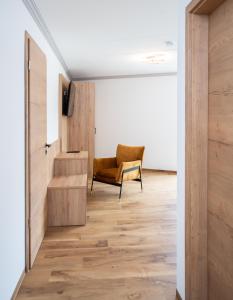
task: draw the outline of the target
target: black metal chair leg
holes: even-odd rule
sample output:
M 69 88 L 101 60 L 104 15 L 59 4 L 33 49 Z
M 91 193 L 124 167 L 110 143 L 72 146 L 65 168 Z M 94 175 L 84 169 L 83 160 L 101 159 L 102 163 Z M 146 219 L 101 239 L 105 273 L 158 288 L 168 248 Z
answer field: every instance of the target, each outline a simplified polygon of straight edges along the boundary
M 124 171 L 122 173 L 121 180 L 120 191 L 119 195 L 119 199 L 121 199 L 122 189 L 123 185 Z
M 140 178 L 141 186 L 141 192 L 143 189 L 142 176 L 141 167 L 139 167 Z
M 121 198 L 122 190 L 123 184 L 121 183 L 119 197 L 120 200 Z
M 91 192 L 93 191 L 93 187 L 94 177 L 92 177 Z

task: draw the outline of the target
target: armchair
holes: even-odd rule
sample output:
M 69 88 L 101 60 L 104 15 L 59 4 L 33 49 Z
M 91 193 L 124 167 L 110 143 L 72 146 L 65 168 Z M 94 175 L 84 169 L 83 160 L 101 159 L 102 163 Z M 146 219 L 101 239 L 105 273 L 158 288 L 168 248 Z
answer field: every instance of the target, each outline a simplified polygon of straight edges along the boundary
M 141 191 L 143 187 L 142 184 L 142 163 L 145 146 L 138 147 L 121 145 L 119 143 L 116 153 L 116 157 L 108 158 L 95 158 L 93 168 L 93 176 L 92 180 L 91 191 L 93 190 L 93 185 L 94 181 L 100 182 L 113 185 L 120 187 L 119 199 L 121 198 L 123 183 L 124 181 L 133 180 L 141 182 Z

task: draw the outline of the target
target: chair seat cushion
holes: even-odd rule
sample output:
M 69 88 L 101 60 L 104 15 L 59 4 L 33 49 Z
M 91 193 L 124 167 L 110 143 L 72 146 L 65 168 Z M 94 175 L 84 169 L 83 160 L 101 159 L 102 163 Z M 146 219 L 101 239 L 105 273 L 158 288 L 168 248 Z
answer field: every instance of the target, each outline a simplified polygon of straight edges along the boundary
M 96 175 L 102 177 L 106 178 L 110 178 L 115 179 L 116 177 L 117 171 L 118 173 L 118 168 L 109 168 L 107 169 L 103 169 L 98 171 Z
M 114 184 L 114 185 L 119 182 L 116 182 L 115 178 L 111 178 L 103 177 L 96 175 L 95 178 L 95 180 L 100 182 L 105 183 Z

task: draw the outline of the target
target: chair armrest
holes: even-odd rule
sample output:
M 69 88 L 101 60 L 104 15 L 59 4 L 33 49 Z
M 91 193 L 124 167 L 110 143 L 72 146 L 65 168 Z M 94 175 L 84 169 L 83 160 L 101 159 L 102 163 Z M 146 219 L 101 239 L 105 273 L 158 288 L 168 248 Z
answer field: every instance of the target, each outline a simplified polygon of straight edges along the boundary
M 116 157 L 111 157 L 113 158 L 95 158 L 93 164 L 93 173 L 95 176 L 97 172 L 103 169 L 114 168 L 118 167 L 117 166 Z
M 123 181 L 124 180 L 130 180 L 137 179 L 140 174 L 139 169 L 140 166 L 140 169 L 142 164 L 141 160 L 136 160 L 138 161 L 124 162 L 121 163 L 116 176 L 116 180 L 117 182 L 121 182 L 123 171 L 124 173 Z

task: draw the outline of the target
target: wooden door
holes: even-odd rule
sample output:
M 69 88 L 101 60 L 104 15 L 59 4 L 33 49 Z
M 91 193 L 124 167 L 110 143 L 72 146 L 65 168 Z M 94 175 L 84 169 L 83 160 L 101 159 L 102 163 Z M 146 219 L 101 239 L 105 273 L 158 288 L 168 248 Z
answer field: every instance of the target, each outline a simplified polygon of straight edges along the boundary
M 229 300 L 233 299 L 233 0 L 227 0 L 213 12 L 209 15 L 209 100 L 208 111 L 209 109 L 208 128 L 208 213 L 207 217 L 208 221 L 207 233 L 208 241 L 207 245 L 208 261 L 208 299 L 215 300 Z
M 233 300 L 233 0 L 193 0 L 187 9 L 186 72 L 186 187 L 185 211 L 186 218 L 186 256 L 185 260 L 186 270 L 186 283 L 185 290 L 187 300 Z
M 32 266 L 44 236 L 46 227 L 47 215 L 46 197 L 47 187 L 47 173 L 46 152 L 45 145 L 47 141 L 47 136 L 46 89 L 46 58 L 44 54 L 32 38 L 26 36 L 27 57 L 26 65 L 28 66 L 27 71 L 27 84 L 26 88 L 27 92 L 27 156 L 27 162 L 28 203 L 28 233 L 29 267 Z
M 95 144 L 95 87 L 94 83 L 84 82 L 75 82 L 76 90 L 75 94 L 74 107 L 74 111 L 72 116 L 68 120 L 68 148 L 70 151 L 75 150 L 88 151 L 88 157 L 89 155 L 88 163 L 88 173 L 89 177 L 92 177 L 93 169 L 93 163 Z

